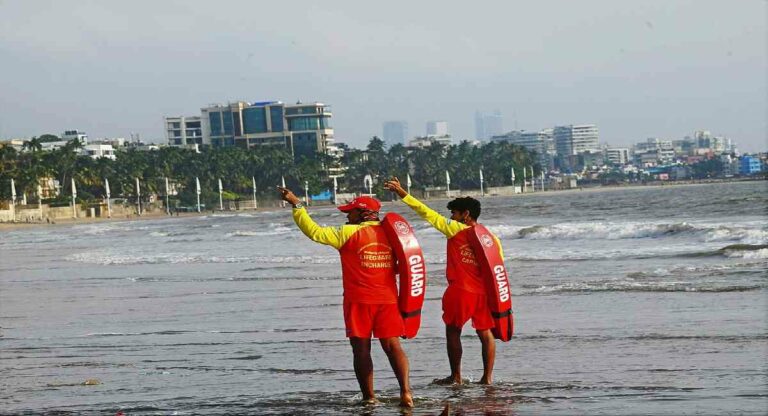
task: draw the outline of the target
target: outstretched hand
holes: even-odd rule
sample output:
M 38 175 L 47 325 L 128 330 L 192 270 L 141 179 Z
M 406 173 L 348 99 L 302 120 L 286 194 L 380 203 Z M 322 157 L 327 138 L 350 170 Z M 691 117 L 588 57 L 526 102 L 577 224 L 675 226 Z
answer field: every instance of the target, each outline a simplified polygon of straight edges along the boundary
M 385 188 L 397 194 L 401 199 L 409 194 L 402 187 L 398 178 L 394 176 L 390 180 L 385 182 L 384 185 Z
M 281 199 L 291 204 L 291 205 L 295 205 L 299 203 L 300 199 L 290 190 L 287 188 L 283 188 L 285 187 L 278 186 L 277 188 L 281 195 Z

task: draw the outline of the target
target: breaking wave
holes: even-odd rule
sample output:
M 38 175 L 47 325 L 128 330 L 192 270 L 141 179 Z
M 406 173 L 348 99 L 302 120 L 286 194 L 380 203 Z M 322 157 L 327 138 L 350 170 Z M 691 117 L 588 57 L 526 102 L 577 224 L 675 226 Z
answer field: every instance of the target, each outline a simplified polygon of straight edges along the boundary
M 669 281 L 641 282 L 630 280 L 617 280 L 614 281 L 574 282 L 551 285 L 523 285 L 523 294 L 551 294 L 568 293 L 625 292 L 698 292 L 709 293 L 732 292 L 741 292 L 759 290 L 765 286 L 757 285 L 718 284 L 713 282 L 699 283 L 680 281 Z
M 768 259 L 768 244 L 734 244 L 719 249 L 705 250 L 697 250 L 693 248 L 685 248 L 674 251 L 664 247 L 657 249 L 642 251 L 632 248 L 605 250 L 597 252 L 552 252 L 528 253 L 520 255 L 514 253 L 506 258 L 517 261 L 577 261 L 623 259 L 679 258 L 722 257 L 752 259 L 756 260 Z
M 761 228 L 750 228 L 742 226 L 736 226 L 705 224 L 693 224 L 685 222 L 671 223 L 656 223 L 634 222 L 621 223 L 596 221 L 590 222 L 563 223 L 550 225 L 537 225 L 525 227 L 506 225 L 498 225 L 490 227 L 499 237 L 513 239 L 524 239 L 541 240 L 556 239 L 561 240 L 594 239 L 617 240 L 621 239 L 652 238 L 692 234 L 698 235 L 701 240 L 706 242 L 725 241 L 732 241 L 747 244 L 768 244 L 768 230 Z
M 233 237 L 257 237 L 266 236 L 283 235 L 290 234 L 298 230 L 287 227 L 276 227 L 273 229 L 269 229 L 260 231 L 250 230 L 237 230 L 228 234 L 228 236 Z
M 217 263 L 283 263 L 324 264 L 332 264 L 340 262 L 338 256 L 214 256 L 198 254 L 163 253 L 155 254 L 129 255 L 99 252 L 86 252 L 68 255 L 65 260 L 73 262 L 102 265 L 126 265 L 149 264 L 194 264 Z

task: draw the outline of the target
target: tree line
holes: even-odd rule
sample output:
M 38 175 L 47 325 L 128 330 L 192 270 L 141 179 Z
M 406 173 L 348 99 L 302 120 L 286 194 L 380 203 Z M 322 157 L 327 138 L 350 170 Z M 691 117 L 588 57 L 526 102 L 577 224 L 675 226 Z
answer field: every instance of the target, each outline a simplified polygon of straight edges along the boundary
M 43 150 L 40 137 L 25 141 L 20 152 L 10 146 L 0 147 L 0 199 L 11 199 L 10 180 L 14 179 L 17 197 L 36 195 L 40 179 L 55 178 L 61 187 L 59 197 L 43 201 L 65 203 L 71 196 L 71 178 L 76 182 L 78 200 L 82 203 L 98 203 L 105 197 L 104 179 L 108 179 L 112 197 L 136 198 L 136 178 L 140 179 L 142 197 L 152 193 L 165 195 L 165 177 L 173 183 L 178 193 L 174 199 L 176 204 L 192 206 L 197 197 L 195 178 L 199 178 L 201 186 L 201 201 L 212 206 L 218 202 L 218 180 L 222 181 L 226 200 L 251 199 L 254 177 L 258 194 L 275 198 L 274 189 L 284 178 L 287 186 L 299 192 L 307 183 L 311 194 L 333 189 L 332 172 L 343 166 L 344 176 L 337 178 L 339 192 L 367 192 L 362 181 L 367 174 L 373 177 L 373 192 L 381 196 L 389 193 L 383 189 L 383 180 L 396 175 L 404 182 L 407 174 L 411 177 L 413 190 L 445 185 L 445 170 L 451 173 L 451 189 L 475 189 L 480 187 L 479 169 L 483 169 L 485 186 L 511 185 L 510 170 L 513 166 L 518 184 L 523 178 L 523 168 L 532 167 L 539 173 L 535 155 L 523 147 L 504 142 L 491 142 L 476 146 L 468 142 L 447 146 L 436 143 L 424 148 L 407 148 L 399 143 L 388 148 L 379 137 L 372 137 L 365 150 L 350 149 L 340 161 L 321 153 L 314 158 L 294 159 L 287 149 L 277 146 L 204 148 L 199 152 L 187 148 L 165 147 L 151 151 L 141 151 L 133 148 L 116 152 L 116 160 L 79 156 L 77 150 L 82 146 L 76 139 L 55 150 Z

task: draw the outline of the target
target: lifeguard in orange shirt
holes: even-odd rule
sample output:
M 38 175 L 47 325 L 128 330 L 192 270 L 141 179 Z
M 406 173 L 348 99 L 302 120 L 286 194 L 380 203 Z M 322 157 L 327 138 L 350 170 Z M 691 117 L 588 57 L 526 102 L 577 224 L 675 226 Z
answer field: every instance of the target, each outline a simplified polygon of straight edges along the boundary
M 320 227 L 310 216 L 298 197 L 286 188 L 278 187 L 282 199 L 293 205 L 293 217 L 300 230 L 313 241 L 330 246 L 338 250 L 341 257 L 343 286 L 343 304 L 345 327 L 353 352 L 355 373 L 365 402 L 376 402 L 373 386 L 373 365 L 371 355 L 371 336 L 378 338 L 400 385 L 400 405 L 412 408 L 413 402 L 409 381 L 409 365 L 407 357 L 400 344 L 399 337 L 404 333 L 404 325 L 398 306 L 398 293 L 396 279 L 396 266 L 394 254 L 379 221 L 380 202 L 373 198 L 364 196 L 356 198 L 350 203 L 337 207 L 347 215 L 347 224 L 337 227 Z
M 479 384 L 491 384 L 495 358 L 495 340 L 491 330 L 494 326 L 494 321 L 488 304 L 486 286 L 482 277 L 480 268 L 468 238 L 472 226 L 476 224 L 481 210 L 480 202 L 470 197 L 457 198 L 449 202 L 447 207 L 451 213 L 450 218 L 445 218 L 406 192 L 397 178 L 393 178 L 384 184 L 386 188 L 400 196 L 405 204 L 447 237 L 447 260 L 446 275 L 448 286 L 442 298 L 443 319 L 446 329 L 447 349 L 451 373 L 447 378 L 434 380 L 440 384 L 459 384 L 463 382 L 461 374 L 461 364 L 462 352 L 461 335 L 463 327 L 470 319 L 482 345 L 483 374 Z M 499 239 L 493 236 L 498 245 L 501 257 L 504 258 Z

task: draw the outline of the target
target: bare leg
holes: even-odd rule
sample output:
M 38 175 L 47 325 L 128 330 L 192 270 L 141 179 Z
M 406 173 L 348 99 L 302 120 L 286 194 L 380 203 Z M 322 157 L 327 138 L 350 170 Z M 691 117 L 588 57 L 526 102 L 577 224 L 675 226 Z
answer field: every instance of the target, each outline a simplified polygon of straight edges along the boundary
M 354 369 L 364 401 L 371 401 L 375 400 L 375 396 L 373 388 L 373 362 L 370 354 L 371 344 L 370 338 L 351 337 L 350 342 L 353 352 L 353 361 Z
M 406 407 L 413 407 L 413 402 L 411 390 L 409 382 L 409 364 L 408 359 L 397 337 L 385 338 L 380 339 L 381 346 L 387 356 L 398 381 L 400 388 L 400 396 L 401 398 L 400 405 Z
M 450 376 L 444 379 L 435 380 L 436 383 L 441 384 L 462 384 L 461 373 L 461 362 L 463 351 L 460 337 L 461 337 L 462 328 L 446 325 L 446 340 L 447 350 L 451 372 Z
M 492 384 L 492 376 L 495 360 L 495 340 L 490 329 L 485 330 L 476 330 L 477 333 L 482 345 L 482 355 L 484 371 L 483 370 L 483 375 L 479 382 L 481 384 Z

